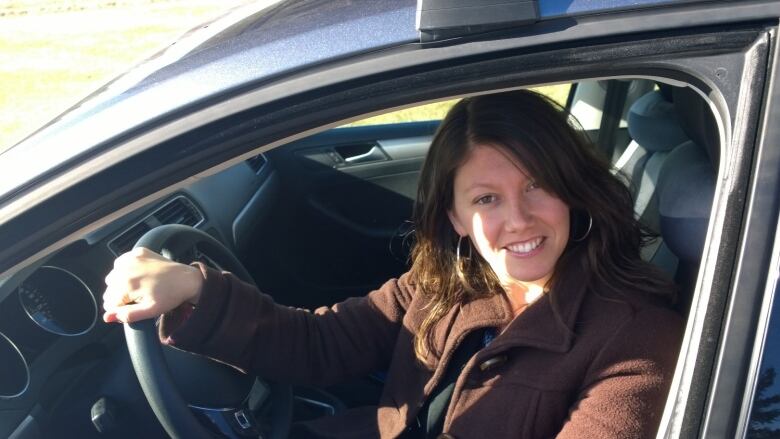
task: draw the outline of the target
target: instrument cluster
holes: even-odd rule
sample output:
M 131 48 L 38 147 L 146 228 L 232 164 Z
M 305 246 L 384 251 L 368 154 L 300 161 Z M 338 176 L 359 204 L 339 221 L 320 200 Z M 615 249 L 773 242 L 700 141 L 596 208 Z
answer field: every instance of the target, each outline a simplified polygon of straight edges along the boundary
M 38 268 L 15 288 L 10 297 L 6 298 L 3 304 L 3 314 L 13 313 L 16 320 L 20 308 L 29 320 L 44 332 L 57 337 L 73 337 L 88 333 L 96 324 L 98 313 L 98 305 L 92 292 L 85 282 L 70 271 L 56 266 L 45 265 Z M 29 364 L 34 358 L 35 350 L 21 343 L 14 343 L 14 337 L 19 335 L 0 332 L 0 375 L 0 399 L 10 399 L 18 397 L 25 393 L 30 383 L 30 369 Z M 18 325 L 10 325 L 4 329 L 13 331 Z M 39 334 L 37 339 L 46 338 Z

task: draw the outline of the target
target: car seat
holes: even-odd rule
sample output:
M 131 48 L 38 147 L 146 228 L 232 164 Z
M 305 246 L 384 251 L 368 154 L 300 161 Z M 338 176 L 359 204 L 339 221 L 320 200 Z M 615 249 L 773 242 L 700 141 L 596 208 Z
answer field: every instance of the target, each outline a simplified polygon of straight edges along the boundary
M 658 233 L 657 215 L 658 209 L 655 194 L 661 167 L 670 151 L 689 140 L 679 123 L 672 102 L 666 98 L 661 90 L 654 90 L 642 96 L 634 102 L 628 112 L 628 131 L 632 140 L 615 164 L 615 168 L 622 172 L 630 181 L 631 192 L 634 197 L 634 213 L 649 227 Z
M 692 140 L 677 147 L 667 155 L 659 174 L 658 183 L 658 202 L 660 230 L 664 243 L 677 259 L 676 268 L 672 271 L 674 278 L 681 290 L 677 309 L 686 314 L 690 304 L 701 259 L 714 195 L 718 153 L 718 130 L 713 116 L 705 101 L 691 88 L 675 88 L 673 92 L 674 107 L 683 130 Z M 668 269 L 673 263 L 669 254 L 659 253 L 653 262 Z
M 627 120 L 629 133 L 632 140 L 615 164 L 615 169 L 627 179 L 634 199 L 634 211 L 636 216 L 655 233 L 660 233 L 659 222 L 657 186 L 661 169 L 671 151 L 690 140 L 681 127 L 674 106 L 671 101 L 671 89 L 662 84 L 659 90 L 651 91 L 635 101 L 629 110 Z M 643 259 L 652 261 L 659 251 L 664 251 L 661 240 L 659 239 L 643 248 Z

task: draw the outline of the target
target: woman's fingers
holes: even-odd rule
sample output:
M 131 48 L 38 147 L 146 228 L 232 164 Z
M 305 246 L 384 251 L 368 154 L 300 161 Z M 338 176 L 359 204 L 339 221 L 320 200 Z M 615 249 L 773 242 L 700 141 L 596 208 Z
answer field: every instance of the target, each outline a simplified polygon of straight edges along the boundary
M 145 296 L 143 291 L 136 290 L 109 285 L 103 296 L 103 307 L 105 311 L 103 318 L 105 322 L 131 322 L 154 317 L 166 311 L 160 307 L 160 305 L 153 297 Z
M 116 313 L 112 311 L 108 311 L 104 312 L 103 317 L 104 322 L 108 323 L 112 323 L 117 322 L 116 315 Z
M 140 320 L 147 317 L 139 318 L 139 310 L 141 316 L 148 314 L 149 308 L 149 303 L 137 307 L 136 302 L 142 302 L 145 293 L 139 290 L 139 275 L 143 275 L 142 268 L 139 263 L 139 258 L 149 250 L 138 248 L 117 257 L 114 263 L 114 267 L 105 278 L 106 289 L 103 295 L 103 307 L 105 311 L 102 319 L 106 322 L 126 322 Z
M 105 311 L 103 318 L 105 322 L 110 323 L 114 322 L 129 323 L 156 317 L 160 314 L 154 309 L 154 305 L 150 303 L 136 303 L 119 307 L 110 311 Z
M 138 303 L 136 304 L 132 304 L 120 307 L 116 312 L 116 317 L 120 322 L 128 323 L 147 319 L 157 317 L 160 313 L 154 309 L 154 304 L 150 303 Z
M 158 316 L 175 308 L 185 301 L 197 302 L 203 279 L 201 269 L 169 260 L 145 248 L 136 248 L 122 255 L 115 260 L 114 267 L 105 279 L 107 287 L 103 296 L 104 318 L 105 322 L 122 321 L 135 321 Z

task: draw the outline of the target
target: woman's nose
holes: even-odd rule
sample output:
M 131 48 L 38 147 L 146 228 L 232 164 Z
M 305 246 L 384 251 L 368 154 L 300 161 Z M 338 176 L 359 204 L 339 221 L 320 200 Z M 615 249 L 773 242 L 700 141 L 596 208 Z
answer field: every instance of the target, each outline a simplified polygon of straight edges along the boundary
M 529 226 L 533 220 L 533 216 L 527 204 L 521 200 L 508 203 L 508 211 L 505 220 L 505 228 L 509 231 L 521 230 Z

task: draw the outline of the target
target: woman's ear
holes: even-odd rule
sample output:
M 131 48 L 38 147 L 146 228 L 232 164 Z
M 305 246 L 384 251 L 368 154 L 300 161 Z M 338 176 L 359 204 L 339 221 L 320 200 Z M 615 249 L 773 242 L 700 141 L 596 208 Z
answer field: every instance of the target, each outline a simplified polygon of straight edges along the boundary
M 462 225 L 456 216 L 452 211 L 453 210 L 448 210 L 447 213 L 449 219 L 453 227 L 457 234 L 463 237 L 468 235 L 467 231 Z

